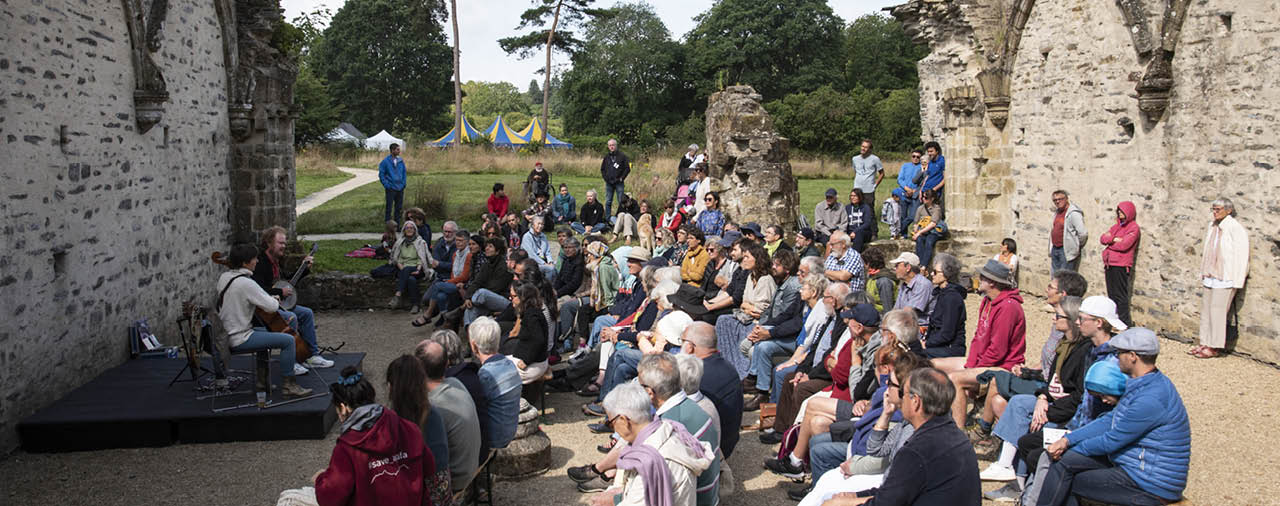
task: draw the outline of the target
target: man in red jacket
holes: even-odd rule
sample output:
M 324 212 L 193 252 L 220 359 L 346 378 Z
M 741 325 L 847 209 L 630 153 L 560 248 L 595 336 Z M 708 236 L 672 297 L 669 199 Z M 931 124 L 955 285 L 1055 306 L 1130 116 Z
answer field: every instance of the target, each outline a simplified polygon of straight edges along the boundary
M 965 410 L 970 395 L 975 395 L 979 387 L 977 376 L 988 370 L 1009 370 L 1025 361 L 1025 341 L 1026 321 L 1022 306 L 1023 301 L 1017 288 L 1017 284 L 1010 267 L 992 258 L 980 270 L 979 292 L 985 294 L 981 303 L 979 319 L 967 358 L 961 357 L 936 358 L 932 360 L 933 366 L 948 373 L 957 391 L 951 409 L 957 425 L 963 429 L 965 425 Z

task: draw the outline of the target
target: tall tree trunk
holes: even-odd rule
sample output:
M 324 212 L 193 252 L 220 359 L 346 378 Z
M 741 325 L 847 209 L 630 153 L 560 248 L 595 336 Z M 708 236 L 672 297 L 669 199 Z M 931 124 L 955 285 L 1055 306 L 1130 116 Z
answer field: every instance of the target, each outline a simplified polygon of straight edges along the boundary
M 558 20 L 563 0 L 557 2 L 553 18 L 553 22 L 549 31 L 547 40 L 546 61 L 543 92 L 542 117 L 542 130 L 541 141 L 545 146 L 549 127 L 549 105 L 551 66 L 552 45 L 554 34 L 558 24 Z
M 455 105 L 455 135 L 454 146 L 460 146 L 462 139 L 463 132 L 462 119 L 462 101 L 459 62 L 459 45 L 458 12 L 456 0 L 451 0 L 453 39 L 453 57 L 454 79 Z

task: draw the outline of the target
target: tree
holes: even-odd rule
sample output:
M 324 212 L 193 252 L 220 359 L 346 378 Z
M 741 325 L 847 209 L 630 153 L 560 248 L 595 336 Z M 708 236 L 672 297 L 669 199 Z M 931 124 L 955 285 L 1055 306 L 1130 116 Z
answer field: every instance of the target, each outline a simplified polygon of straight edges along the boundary
M 875 125 L 872 118 L 874 107 L 881 97 L 880 91 L 857 88 L 850 93 L 843 93 L 828 85 L 809 93 L 799 93 L 788 95 L 784 99 L 766 103 L 765 107 L 774 118 L 775 125 L 781 134 L 789 138 L 795 147 L 802 150 L 832 154 L 853 154 L 862 138 L 872 138 Z
M 503 50 L 509 54 L 517 54 L 521 59 L 530 57 L 545 42 L 544 96 L 542 106 L 542 124 L 547 125 L 549 121 L 549 102 L 551 71 L 551 57 L 553 46 L 571 54 L 581 47 L 581 43 L 570 30 L 583 22 L 586 18 L 598 16 L 602 11 L 589 7 L 595 0 L 533 0 L 535 6 L 521 14 L 521 22 L 516 29 L 537 28 L 524 35 L 499 39 L 499 44 Z M 545 32 L 540 28 L 546 25 L 550 16 L 550 26 Z M 545 128 L 541 142 L 545 143 Z M 565 27 L 558 27 L 562 21 Z
M 825 0 L 721 0 L 694 19 L 698 23 L 686 37 L 688 47 L 691 78 L 696 84 L 698 98 L 702 99 L 724 86 L 738 84 L 749 84 L 767 100 L 779 99 L 789 93 L 813 91 L 824 85 L 843 83 L 843 22 L 831 9 Z
M 916 87 L 918 83 L 917 62 L 929 53 L 926 46 L 913 44 L 898 20 L 883 15 L 869 14 L 858 18 L 851 23 L 846 31 L 846 48 L 847 60 L 844 70 L 849 89 L 859 86 L 874 89 L 892 90 Z
M 564 117 L 566 130 L 575 134 L 616 135 L 624 142 L 635 142 L 645 137 L 652 138 L 667 126 L 679 123 L 692 107 L 692 89 L 683 79 L 684 51 L 680 44 L 672 40 L 670 33 L 648 4 L 621 4 L 586 24 L 584 49 L 572 57 L 573 68 L 564 74 L 564 89 L 572 99 L 566 102 Z
M 526 94 L 527 101 L 532 105 L 540 105 L 543 103 L 544 93 L 540 88 L 536 79 L 531 79 Z
M 461 86 L 465 94 L 462 101 L 463 109 L 467 114 L 475 116 L 495 116 L 499 114 L 507 114 L 515 112 L 529 114 L 531 110 L 522 93 L 513 85 L 505 81 L 493 82 L 468 81 Z
M 904 152 L 919 146 L 922 130 L 920 116 L 919 94 L 915 87 L 889 91 L 888 96 L 876 103 L 873 109 L 873 114 L 876 123 L 877 147 L 884 150 Z
M 375 132 L 382 129 L 407 130 L 421 132 L 441 129 L 446 125 L 441 120 L 449 102 L 450 49 L 445 40 L 442 24 L 446 11 L 441 0 L 349 0 L 335 15 L 319 43 L 312 49 L 311 62 L 317 75 L 328 82 L 332 95 L 346 108 L 348 118 L 363 130 Z
M 459 133 L 454 137 L 453 146 L 460 146 L 462 138 L 462 97 L 460 75 L 459 40 L 458 13 L 456 0 L 450 0 L 451 8 L 451 17 L 453 37 L 453 44 L 452 48 L 453 64 L 454 106 L 454 132 Z
M 294 101 L 299 106 L 300 112 L 294 123 L 295 145 L 302 146 L 325 141 L 327 134 L 337 127 L 342 118 L 343 108 L 334 102 L 324 81 L 316 76 L 308 64 L 300 65 L 298 76 L 294 86 Z

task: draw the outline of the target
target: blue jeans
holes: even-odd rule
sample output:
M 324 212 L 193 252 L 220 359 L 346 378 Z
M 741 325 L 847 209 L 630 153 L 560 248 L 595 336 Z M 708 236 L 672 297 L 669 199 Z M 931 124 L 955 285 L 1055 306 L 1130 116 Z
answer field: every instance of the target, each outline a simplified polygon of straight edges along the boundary
M 916 241 L 915 253 L 919 257 L 921 267 L 926 267 L 931 266 L 930 262 L 934 253 L 936 243 L 942 236 L 942 234 L 931 229 L 930 231 L 920 236 Z
M 1068 261 L 1066 258 L 1064 247 L 1051 247 L 1050 253 L 1051 267 L 1051 276 L 1060 270 L 1070 270 L 1078 272 L 1079 256 L 1074 260 Z
M 542 273 L 549 283 L 554 283 L 555 278 L 557 274 L 557 271 L 554 263 L 549 263 L 545 264 L 540 264 L 539 269 Z
M 845 442 L 841 443 L 833 442 L 830 432 L 814 435 L 810 440 L 809 460 L 812 478 L 812 483 L 816 483 L 826 472 L 839 467 L 846 459 L 849 443 Z
M 1004 441 L 1016 446 L 1019 439 L 1028 433 L 1037 400 L 1036 395 L 1018 394 L 1009 399 L 1007 406 L 992 430 L 992 433 Z M 1025 475 L 1025 463 L 1020 460 L 1016 463 L 1019 475 Z M 1056 428 L 1060 425 L 1049 422 L 1045 427 Z
M 469 325 L 478 317 L 501 312 L 511 305 L 510 300 L 487 289 L 481 288 L 476 293 L 471 296 L 472 307 L 464 311 L 464 324 Z
M 413 273 L 420 268 L 417 266 L 407 266 L 401 268 L 397 274 L 396 281 L 396 291 L 402 295 L 405 299 L 415 304 L 420 300 L 418 281 L 425 277 L 425 268 L 416 274 Z
M 1143 490 L 1119 467 L 1115 466 L 1105 457 L 1092 457 L 1068 450 L 1063 454 L 1062 458 L 1051 466 L 1043 479 L 1041 492 L 1036 504 L 1044 506 L 1078 505 L 1077 496 L 1108 504 L 1143 505 L 1155 506 L 1165 504 L 1160 498 Z
M 905 198 L 900 200 L 900 229 L 898 233 L 904 236 L 908 233 L 909 227 L 914 218 L 918 208 L 921 204 L 920 200 L 915 198 Z
M 782 385 L 785 380 L 786 376 L 798 369 L 798 366 L 790 366 L 781 370 L 775 370 L 772 375 L 772 385 Z M 782 389 L 783 388 L 769 389 L 770 395 L 770 403 L 777 404 L 780 400 Z
M 280 349 L 279 356 L 281 375 L 287 377 L 294 377 L 295 353 L 295 340 L 290 334 L 270 332 L 259 328 L 252 331 L 247 341 L 238 346 L 230 348 L 234 352 L 248 352 L 272 349 Z
M 571 229 L 572 229 L 579 234 L 586 234 L 588 230 L 593 233 L 603 232 L 606 228 L 607 224 L 603 222 L 590 226 L 589 230 L 582 222 L 575 222 L 570 224 Z
M 606 314 L 597 317 L 593 322 L 587 346 L 589 349 L 595 347 L 599 342 L 599 336 L 602 329 L 606 327 L 612 326 L 617 323 L 618 319 L 615 315 Z
M 394 190 L 384 187 L 384 194 L 385 198 L 384 209 L 384 223 L 394 218 L 397 224 L 402 224 L 402 210 L 404 190 Z M 394 215 L 391 213 L 394 205 Z
M 638 376 L 637 366 L 644 354 L 636 348 L 616 346 L 605 372 L 603 383 L 600 388 L 597 402 L 602 402 L 604 398 L 613 388 Z
M 615 183 L 605 183 L 606 200 L 605 209 L 605 216 L 612 216 L 612 205 L 615 192 L 617 193 L 620 203 L 625 193 L 625 181 L 619 181 Z
M 452 309 L 456 304 L 460 303 L 459 291 L 455 284 L 442 281 L 437 281 L 429 286 L 427 291 L 422 299 L 422 303 L 426 304 L 431 300 L 435 300 L 439 311 L 443 312 Z
M 770 339 L 755 343 L 752 354 L 750 371 L 756 378 L 756 388 L 761 391 L 770 392 L 774 373 L 771 359 L 773 355 L 781 353 L 789 354 L 795 351 L 797 346 L 794 340 L 785 341 L 776 339 Z
M 310 348 L 313 354 L 317 354 L 319 349 L 315 327 L 313 311 L 305 306 L 295 305 L 292 312 L 282 310 L 278 311 L 281 316 L 285 318 L 293 329 L 297 331 Z

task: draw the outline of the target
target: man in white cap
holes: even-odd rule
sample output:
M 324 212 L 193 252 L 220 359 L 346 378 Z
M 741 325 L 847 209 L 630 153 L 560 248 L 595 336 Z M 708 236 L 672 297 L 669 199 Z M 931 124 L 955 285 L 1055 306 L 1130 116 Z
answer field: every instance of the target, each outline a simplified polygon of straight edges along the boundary
M 927 311 L 933 292 L 933 285 L 926 276 L 920 275 L 920 258 L 912 252 L 903 252 L 891 261 L 896 278 L 900 280 L 893 310 L 909 307 L 914 309 L 918 320 L 922 326 L 928 323 L 928 315 Z
M 1128 377 L 1124 393 L 1114 409 L 1053 443 L 1045 451 L 1056 461 L 1045 477 L 1037 504 L 1057 506 L 1079 497 L 1105 503 L 1142 504 L 1160 505 L 1180 501 L 1185 488 L 1191 453 L 1191 436 L 1188 415 L 1179 394 L 1170 379 L 1157 369 L 1156 362 L 1160 349 L 1158 337 L 1149 329 L 1138 327 L 1123 332 L 1110 340 L 1119 367 Z

